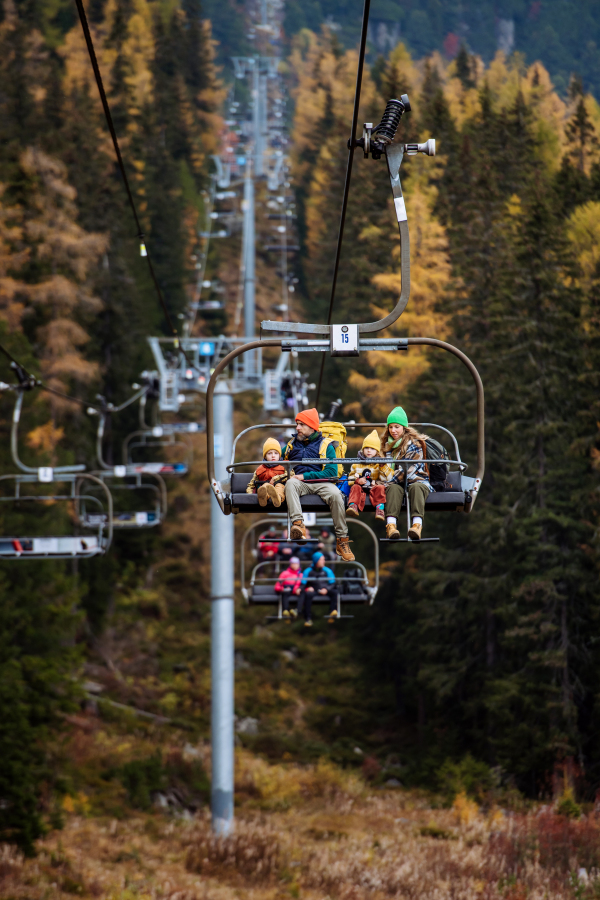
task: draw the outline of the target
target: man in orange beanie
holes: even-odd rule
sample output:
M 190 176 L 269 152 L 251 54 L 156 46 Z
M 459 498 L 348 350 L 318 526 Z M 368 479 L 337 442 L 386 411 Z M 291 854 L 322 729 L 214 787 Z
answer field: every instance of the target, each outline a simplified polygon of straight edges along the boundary
M 291 540 L 305 539 L 307 535 L 303 521 L 300 497 L 310 494 L 316 494 L 324 500 L 329 507 L 334 524 L 336 536 L 336 553 L 346 561 L 351 561 L 355 558 L 349 547 L 348 530 L 346 520 L 344 499 L 336 484 L 338 477 L 335 449 L 332 442 L 319 431 L 320 423 L 318 412 L 314 408 L 299 412 L 296 418 L 296 435 L 287 445 L 284 452 L 284 459 L 294 461 L 294 466 L 289 479 L 286 484 L 285 494 L 292 523 L 290 535 Z

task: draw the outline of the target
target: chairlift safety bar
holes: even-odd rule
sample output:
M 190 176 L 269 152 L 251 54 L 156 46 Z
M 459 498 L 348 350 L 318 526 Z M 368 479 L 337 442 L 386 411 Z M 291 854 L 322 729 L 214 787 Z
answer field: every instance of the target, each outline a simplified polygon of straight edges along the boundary
M 292 426 L 281 425 L 283 423 L 266 423 L 250 426 L 245 429 L 236 436 L 233 443 L 230 467 L 228 469 L 235 464 L 235 453 L 238 441 L 245 435 L 251 431 L 266 428 L 274 428 L 278 429 L 287 428 L 294 430 Z M 436 423 L 422 422 L 412 422 L 408 424 L 413 427 L 426 428 L 434 427 L 442 431 L 450 437 L 453 441 L 456 458 L 458 464 L 463 465 L 461 458 L 457 439 L 453 433 L 448 429 Z M 346 428 L 347 432 L 351 429 L 362 428 L 385 428 L 388 423 L 382 422 L 364 422 L 348 421 L 339 423 Z M 389 459 L 385 459 L 389 464 Z

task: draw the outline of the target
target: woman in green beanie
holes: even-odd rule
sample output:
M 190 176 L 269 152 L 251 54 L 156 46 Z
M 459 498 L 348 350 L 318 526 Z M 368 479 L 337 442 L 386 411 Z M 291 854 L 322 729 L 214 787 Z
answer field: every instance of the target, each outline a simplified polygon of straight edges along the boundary
M 397 524 L 407 483 L 408 488 L 411 516 L 411 524 L 407 536 L 412 540 L 419 540 L 421 536 L 426 497 L 432 491 L 427 464 L 421 460 L 426 459 L 425 436 L 409 426 L 407 415 L 403 408 L 398 406 L 391 411 L 387 419 L 387 426 L 382 438 L 383 453 L 387 458 L 415 461 L 412 465 L 406 467 L 397 467 L 395 473 L 386 486 L 386 532 L 388 538 L 397 539 L 401 536 Z

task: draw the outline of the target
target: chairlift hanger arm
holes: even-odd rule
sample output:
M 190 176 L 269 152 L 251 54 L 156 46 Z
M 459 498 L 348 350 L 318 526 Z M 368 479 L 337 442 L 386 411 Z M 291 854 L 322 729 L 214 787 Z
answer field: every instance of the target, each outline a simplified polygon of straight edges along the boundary
M 398 320 L 406 308 L 410 295 L 410 242 L 405 203 L 400 180 L 400 168 L 404 155 L 415 155 L 418 151 L 430 156 L 435 155 L 435 141 L 431 139 L 421 144 L 387 143 L 378 143 L 379 151 L 374 151 L 375 142 L 370 138 L 373 132 L 370 125 L 365 125 L 365 131 L 362 139 L 354 142 L 354 146 L 362 146 L 366 148 L 365 157 L 370 151 L 375 158 L 385 153 L 400 240 L 400 249 L 401 292 L 395 307 L 387 316 L 375 322 L 358 324 L 359 334 L 371 334 L 376 333 L 388 327 Z M 292 331 L 298 333 L 304 333 L 330 335 L 332 309 L 330 305 L 328 324 L 317 324 L 265 321 L 261 322 L 261 331 Z M 333 292 L 337 281 L 337 268 L 339 261 L 340 246 L 338 245 Z M 403 107 L 408 111 L 410 107 L 407 95 L 403 95 Z
M 101 410 L 93 410 L 99 413 L 99 418 L 96 441 L 96 455 L 101 469 L 106 470 L 113 469 L 106 462 L 103 455 L 103 441 L 107 416 L 109 413 L 113 414 L 121 411 L 129 406 L 139 398 L 144 399 L 149 390 L 149 386 L 145 385 L 129 398 L 117 407 L 104 403 Z
M 214 454 L 214 430 L 213 407 L 214 393 L 218 378 L 233 360 L 245 352 L 255 349 L 266 347 L 281 347 L 282 339 L 272 338 L 274 339 L 258 340 L 252 341 L 235 348 L 219 361 L 213 371 L 208 384 L 206 394 L 206 422 L 207 444 L 207 467 L 209 482 L 221 509 L 225 513 L 224 493 L 220 484 L 215 477 Z

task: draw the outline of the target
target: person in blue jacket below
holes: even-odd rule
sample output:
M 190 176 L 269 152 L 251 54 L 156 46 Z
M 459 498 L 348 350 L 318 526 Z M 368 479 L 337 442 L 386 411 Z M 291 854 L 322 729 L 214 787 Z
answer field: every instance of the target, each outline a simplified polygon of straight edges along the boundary
M 332 624 L 337 616 L 338 594 L 335 576 L 332 570 L 325 565 L 325 558 L 323 552 L 317 551 L 312 555 L 312 566 L 304 571 L 301 584 L 302 590 L 298 606 L 298 615 L 304 615 L 305 621 L 305 627 L 311 627 L 313 623 L 311 618 L 312 604 L 316 594 L 329 597 L 329 623 Z

